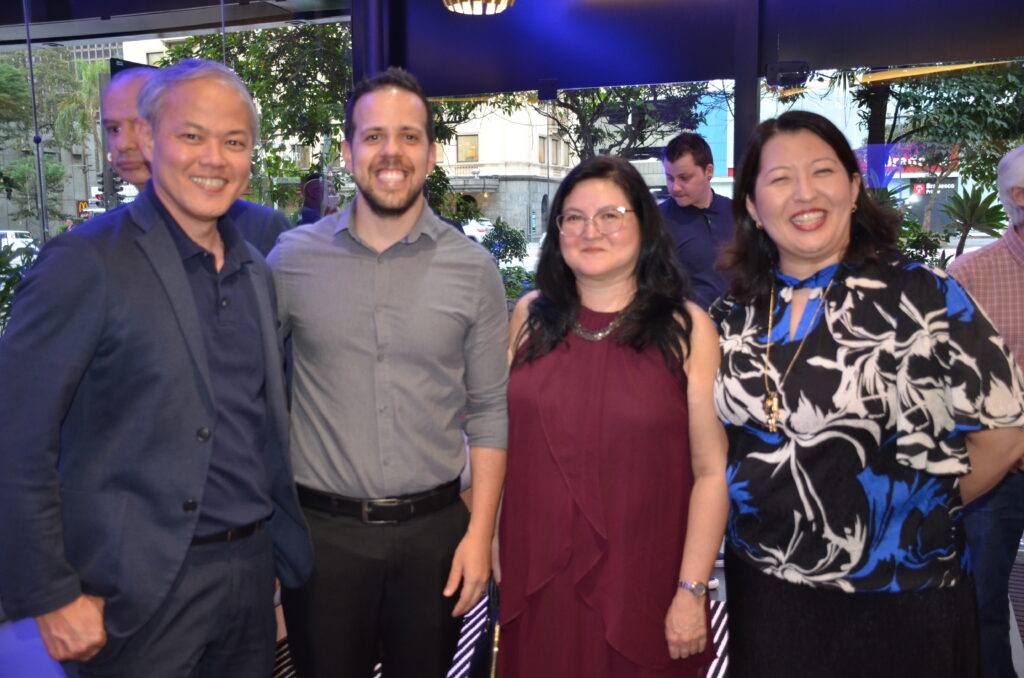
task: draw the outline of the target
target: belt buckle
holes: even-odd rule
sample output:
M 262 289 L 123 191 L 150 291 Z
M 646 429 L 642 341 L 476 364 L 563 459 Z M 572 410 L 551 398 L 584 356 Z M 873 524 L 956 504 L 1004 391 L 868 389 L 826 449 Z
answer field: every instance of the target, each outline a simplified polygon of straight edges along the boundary
M 384 520 L 379 520 L 371 519 L 370 514 L 371 510 L 377 505 L 397 506 L 402 503 L 402 500 L 391 498 L 386 499 L 370 500 L 363 500 L 361 503 L 361 518 L 363 523 L 370 524 L 394 524 L 400 521 L 396 519 Z

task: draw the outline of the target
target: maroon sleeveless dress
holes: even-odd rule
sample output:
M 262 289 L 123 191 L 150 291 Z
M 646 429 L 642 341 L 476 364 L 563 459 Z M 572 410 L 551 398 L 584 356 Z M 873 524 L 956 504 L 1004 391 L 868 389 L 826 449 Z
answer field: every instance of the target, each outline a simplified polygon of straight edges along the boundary
M 703 654 L 678 661 L 669 657 L 663 622 L 677 586 L 693 478 L 688 446 L 688 420 L 685 377 L 671 373 L 656 348 L 640 353 L 609 338 L 592 343 L 570 333 L 567 342 L 538 360 L 513 368 L 508 389 L 510 428 L 506 487 L 500 525 L 502 571 L 499 656 L 500 678 L 640 678 L 697 676 L 714 657 L 709 624 L 707 649 Z M 580 324 L 591 331 L 606 327 L 616 315 L 581 309 Z

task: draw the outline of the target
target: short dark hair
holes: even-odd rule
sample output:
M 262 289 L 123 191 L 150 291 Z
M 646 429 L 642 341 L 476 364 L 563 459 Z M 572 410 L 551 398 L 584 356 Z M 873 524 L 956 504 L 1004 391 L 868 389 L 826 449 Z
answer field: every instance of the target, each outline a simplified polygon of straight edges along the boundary
M 516 358 L 516 363 L 529 362 L 545 355 L 563 342 L 578 317 L 581 304 L 574 273 L 565 262 L 561 250 L 557 219 L 568 196 L 579 183 L 591 179 L 607 179 L 623 190 L 639 222 L 640 250 L 634 274 L 637 289 L 634 299 L 623 312 L 624 321 L 615 335 L 615 341 L 641 351 L 650 346 L 658 348 L 669 368 L 681 370 L 689 347 L 689 338 L 692 322 L 685 305 L 689 290 L 688 281 L 676 263 L 675 250 L 661 213 L 644 179 L 630 162 L 616 157 L 598 156 L 582 162 L 567 175 L 556 192 L 547 221 L 547 230 L 538 261 L 536 280 L 539 295 L 531 302 L 524 330 L 522 347 Z
M 354 108 L 359 99 L 365 95 L 377 90 L 389 87 L 396 87 L 407 91 L 418 97 L 423 103 L 426 110 L 426 131 L 428 142 L 432 144 L 435 140 L 435 133 L 433 113 L 432 108 L 415 76 L 400 67 L 391 67 L 375 76 L 360 81 L 353 89 L 349 97 L 345 111 L 344 132 L 345 138 L 351 142 L 355 134 Z
M 663 151 L 663 160 L 673 164 L 684 155 L 688 154 L 692 156 L 694 164 L 702 169 L 713 163 L 713 156 L 709 145 L 701 135 L 694 133 L 686 132 L 678 135 L 667 144 Z
M 769 295 L 778 261 L 778 250 L 765 231 L 758 229 L 746 206 L 747 199 L 754 201 L 756 180 L 760 170 L 761 157 L 764 145 L 777 134 L 809 131 L 823 140 L 833 149 L 850 179 L 861 174 L 857 159 L 843 133 L 828 118 L 806 111 L 794 110 L 763 122 L 755 129 L 747 145 L 734 186 L 733 213 L 736 229 L 733 245 L 725 250 L 718 267 L 731 269 L 734 274 L 730 292 L 738 302 L 747 303 L 766 300 Z M 897 243 L 899 216 L 893 211 L 879 207 L 861 182 L 851 220 L 850 241 L 842 259 L 843 263 L 855 265 L 897 257 L 899 253 Z

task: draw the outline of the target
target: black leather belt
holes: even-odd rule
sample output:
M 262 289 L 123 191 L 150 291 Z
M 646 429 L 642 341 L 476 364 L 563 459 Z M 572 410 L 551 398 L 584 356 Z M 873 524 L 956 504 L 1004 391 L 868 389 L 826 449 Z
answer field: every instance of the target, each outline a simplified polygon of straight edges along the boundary
M 363 523 L 374 524 L 395 523 L 430 514 L 450 505 L 459 499 L 460 489 L 459 478 L 450 482 L 427 491 L 392 498 L 372 499 L 355 499 L 316 490 L 297 484 L 299 502 L 304 507 L 337 515 L 359 518 Z
M 265 522 L 265 520 L 260 520 L 253 523 L 239 527 L 233 528 L 222 532 L 204 536 L 198 536 L 193 538 L 191 542 L 192 546 L 214 543 L 229 542 L 241 540 L 253 535 L 260 530 Z

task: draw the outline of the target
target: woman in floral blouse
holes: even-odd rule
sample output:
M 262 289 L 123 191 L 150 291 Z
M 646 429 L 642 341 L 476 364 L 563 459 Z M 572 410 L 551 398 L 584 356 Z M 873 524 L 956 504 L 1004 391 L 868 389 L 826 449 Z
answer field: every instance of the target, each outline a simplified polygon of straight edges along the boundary
M 901 260 L 896 247 L 897 218 L 875 205 L 864 189 L 856 158 L 840 131 L 824 117 L 795 110 L 760 124 L 750 141 L 735 187 L 736 242 L 725 261 L 737 274 L 730 292 L 712 307 L 711 316 L 720 329 L 723 359 L 715 390 L 716 408 L 728 432 L 730 516 L 726 534 L 731 678 L 787 676 L 917 676 L 967 678 L 978 674 L 975 608 L 965 560 L 961 507 L 996 483 L 1024 455 L 1024 383 L 1001 338 L 965 291 L 942 271 Z

